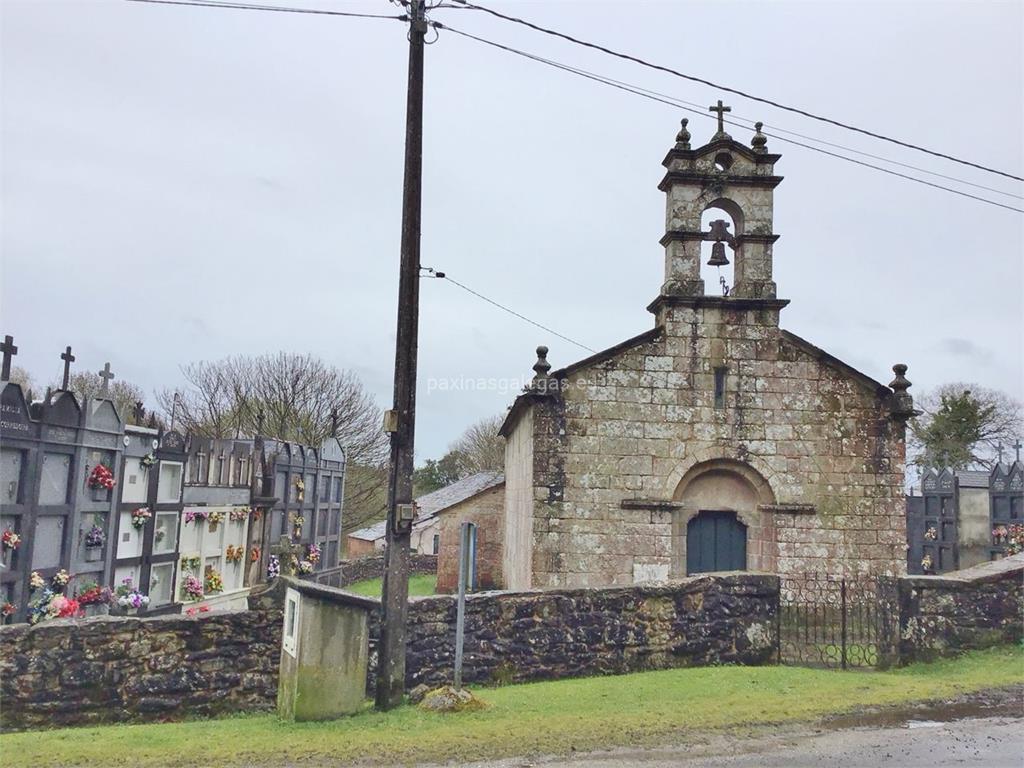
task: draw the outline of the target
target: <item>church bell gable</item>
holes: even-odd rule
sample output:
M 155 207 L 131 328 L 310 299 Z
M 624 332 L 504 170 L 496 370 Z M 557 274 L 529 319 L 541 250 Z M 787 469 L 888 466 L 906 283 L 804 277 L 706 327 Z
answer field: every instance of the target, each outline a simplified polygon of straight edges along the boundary
M 711 110 L 719 113 L 719 128 L 708 143 L 696 149 L 691 148 L 687 120 L 683 120 L 676 142 L 663 161 L 666 173 L 658 188 L 666 194 L 666 231 L 660 243 L 665 247 L 665 279 L 660 295 L 669 298 L 695 298 L 705 296 L 709 287 L 717 297 L 742 299 L 776 299 L 776 288 L 772 273 L 772 246 L 779 236 L 773 233 L 773 190 L 783 180 L 773 172 L 780 155 L 767 153 L 767 141 L 758 122 L 750 148 L 736 141 L 724 129 L 723 113 L 730 110 L 720 104 Z M 733 285 L 721 291 L 706 285 L 701 276 L 701 245 L 708 241 L 714 242 L 711 264 L 734 264 Z M 705 212 L 714 208 L 725 214 L 705 229 L 701 222 Z

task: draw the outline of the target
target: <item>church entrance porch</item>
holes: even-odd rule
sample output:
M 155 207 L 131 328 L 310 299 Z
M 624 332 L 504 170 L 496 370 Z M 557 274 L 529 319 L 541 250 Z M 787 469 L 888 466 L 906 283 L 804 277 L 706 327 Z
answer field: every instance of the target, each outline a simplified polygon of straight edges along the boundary
M 686 550 L 687 554 L 687 574 L 721 571 L 745 570 L 747 565 L 747 527 L 738 520 L 734 512 L 724 511 L 702 511 L 696 516 L 691 518 L 687 526 Z
M 697 573 L 736 570 L 771 570 L 772 563 L 764 558 L 766 527 L 763 521 L 767 513 L 761 511 L 761 506 L 774 504 L 774 496 L 769 485 L 757 471 L 745 463 L 730 459 L 716 459 L 697 464 L 686 472 L 677 486 L 673 500 L 678 506 L 673 516 L 671 577 L 678 578 Z

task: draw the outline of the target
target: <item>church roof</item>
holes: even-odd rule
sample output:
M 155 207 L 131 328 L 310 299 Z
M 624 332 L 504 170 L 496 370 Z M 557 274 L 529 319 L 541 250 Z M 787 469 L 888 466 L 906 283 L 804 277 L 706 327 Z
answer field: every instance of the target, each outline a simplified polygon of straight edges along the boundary
M 780 328 L 780 333 L 783 338 L 824 364 L 829 365 L 853 380 L 874 391 L 881 396 L 889 396 L 893 393 L 888 387 L 804 339 L 789 331 Z

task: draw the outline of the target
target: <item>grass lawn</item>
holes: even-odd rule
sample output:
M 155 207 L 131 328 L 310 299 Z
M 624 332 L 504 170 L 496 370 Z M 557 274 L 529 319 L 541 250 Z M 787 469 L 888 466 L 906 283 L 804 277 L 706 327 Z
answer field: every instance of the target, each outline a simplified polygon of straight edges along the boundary
M 225 719 L 168 724 L 127 725 L 56 730 L 0 736 L 4 766 L 234 766 L 325 765 L 361 761 L 385 764 L 448 760 L 462 762 L 485 758 L 656 743 L 700 729 L 728 728 L 813 719 L 863 706 L 893 704 L 940 697 L 1024 682 L 1024 648 L 1012 647 L 971 653 L 959 658 L 887 672 L 843 672 L 791 667 L 726 667 L 672 670 L 518 685 L 478 691 L 489 706 L 482 711 L 452 715 L 427 714 L 409 705 L 385 714 L 369 711 L 330 723 L 284 723 L 272 715 L 241 715 Z
M 409 579 L 409 596 L 429 596 L 435 594 L 437 577 L 433 575 L 412 575 Z M 378 578 L 353 583 L 343 589 L 360 595 L 381 598 L 382 586 L 382 579 Z

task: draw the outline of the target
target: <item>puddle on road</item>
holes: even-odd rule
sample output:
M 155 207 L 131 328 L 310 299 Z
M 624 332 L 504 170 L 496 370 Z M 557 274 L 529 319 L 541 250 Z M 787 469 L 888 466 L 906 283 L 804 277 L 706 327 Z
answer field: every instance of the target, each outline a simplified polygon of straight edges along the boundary
M 857 712 L 828 719 L 822 724 L 831 729 L 874 727 L 935 728 L 954 721 L 977 718 L 1006 717 L 1024 717 L 1024 704 L 1018 692 L 1008 692 L 1009 695 L 993 696 L 983 696 L 966 701 L 937 702 L 909 707 L 900 707 L 878 711 Z

